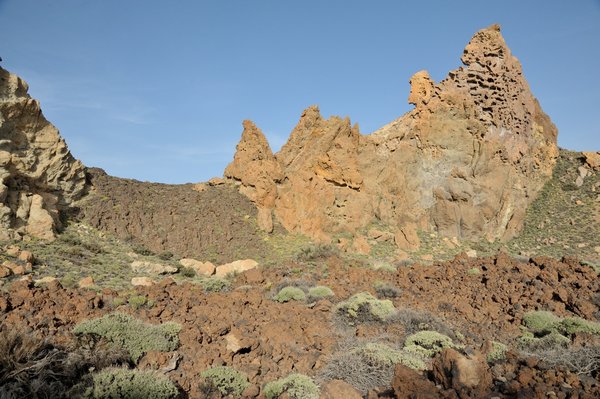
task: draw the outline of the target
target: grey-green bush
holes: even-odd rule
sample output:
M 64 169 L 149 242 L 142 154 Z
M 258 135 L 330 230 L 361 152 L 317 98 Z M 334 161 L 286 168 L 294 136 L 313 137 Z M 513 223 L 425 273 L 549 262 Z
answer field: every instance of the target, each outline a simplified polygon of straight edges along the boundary
M 84 397 L 91 399 L 140 399 L 144 398 L 161 399 L 172 399 L 177 397 L 179 393 L 175 384 L 166 377 L 156 372 L 146 371 L 131 370 L 119 368 L 109 368 L 101 371 L 93 376 L 93 386 L 85 393 Z
M 172 322 L 156 325 L 147 324 L 126 314 L 116 312 L 109 314 L 97 319 L 83 321 L 76 326 L 73 331 L 76 335 L 83 334 L 94 334 L 105 338 L 110 342 L 117 346 L 122 348 L 130 354 L 132 360 L 136 362 L 148 351 L 171 351 L 176 349 L 179 345 L 179 339 L 178 335 L 181 329 L 179 324 Z
M 292 399 L 319 399 L 320 392 L 318 387 L 311 378 L 305 375 L 293 373 L 283 378 L 266 384 L 264 388 L 264 394 L 267 399 L 274 399 L 285 393 Z
M 245 389 L 250 385 L 248 378 L 245 374 L 230 367 L 224 366 L 216 367 L 208 369 L 201 373 L 202 377 L 210 381 L 213 386 L 217 388 L 222 395 L 231 395 L 235 397 L 240 397 Z

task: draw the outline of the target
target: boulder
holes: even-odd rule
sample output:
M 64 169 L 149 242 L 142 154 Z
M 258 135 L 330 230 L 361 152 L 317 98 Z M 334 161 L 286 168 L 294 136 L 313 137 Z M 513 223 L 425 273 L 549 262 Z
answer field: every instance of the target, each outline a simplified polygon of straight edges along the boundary
M 420 373 L 401 364 L 395 366 L 392 386 L 396 399 L 435 399 L 440 397 L 438 390 L 435 385 Z
M 83 289 L 94 287 L 95 285 L 95 283 L 92 277 L 90 276 L 86 277 L 85 277 L 79 280 L 78 285 L 79 288 L 85 288 Z
M 454 389 L 461 398 L 485 397 L 491 391 L 492 385 L 492 374 L 484 356 L 480 354 L 467 357 L 452 349 L 445 349 L 436 356 L 432 363 L 432 372 L 434 381 L 447 389 Z
M 232 262 L 227 264 L 221 265 L 216 267 L 215 275 L 218 277 L 224 277 L 231 273 L 239 273 L 256 268 L 259 263 L 251 259 L 247 259 L 245 260 L 240 260 Z
M 214 274 L 216 269 L 215 265 L 210 262 L 202 262 L 195 259 L 189 258 L 184 258 L 180 260 L 180 264 L 185 267 L 192 268 L 197 274 L 209 276 Z
M 30 263 L 34 263 L 34 256 L 30 251 L 24 250 L 19 253 L 17 257 L 19 260 Z
M 595 170 L 600 170 L 600 152 L 584 152 L 582 153 L 585 159 L 586 164 L 592 169 Z
M 321 394 L 320 399 L 362 399 L 362 395 L 351 385 L 344 381 L 340 380 L 333 380 L 325 383 L 321 388 Z
M 133 277 L 131 280 L 131 284 L 134 286 L 151 286 L 155 284 L 153 280 L 151 278 L 147 277 Z
M 133 261 L 130 266 L 133 272 L 138 273 L 145 273 L 154 275 L 175 273 L 179 270 L 176 267 L 168 265 L 146 261 Z
M 10 276 L 12 274 L 11 269 L 8 268 L 4 266 L 0 266 L 0 278 L 2 278 Z

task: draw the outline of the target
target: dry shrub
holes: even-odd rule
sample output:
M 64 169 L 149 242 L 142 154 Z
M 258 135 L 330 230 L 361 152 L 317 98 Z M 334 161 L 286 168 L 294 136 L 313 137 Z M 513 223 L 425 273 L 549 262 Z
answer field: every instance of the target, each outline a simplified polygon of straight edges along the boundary
M 571 348 L 559 347 L 534 353 L 534 355 L 541 359 L 549 368 L 565 367 L 572 372 L 579 375 L 588 375 L 594 377 L 599 376 L 600 366 L 600 346 L 589 346 L 591 347 Z
M 403 326 L 406 335 L 411 335 L 420 331 L 431 330 L 441 333 L 457 341 L 458 338 L 452 329 L 440 319 L 432 314 L 425 311 L 419 311 L 408 308 L 398 309 L 389 321 L 391 323 L 398 323 Z
M 83 390 L 92 382 L 86 377 L 91 368 L 98 370 L 114 364 L 123 364 L 127 362 L 127 354 L 112 348 L 103 341 L 92 339 L 85 339 L 77 340 L 70 348 L 62 348 L 54 345 L 47 340 L 36 337 L 30 332 L 14 329 L 4 329 L 0 333 L 0 398 L 5 399 L 30 398 L 73 398 L 80 397 Z

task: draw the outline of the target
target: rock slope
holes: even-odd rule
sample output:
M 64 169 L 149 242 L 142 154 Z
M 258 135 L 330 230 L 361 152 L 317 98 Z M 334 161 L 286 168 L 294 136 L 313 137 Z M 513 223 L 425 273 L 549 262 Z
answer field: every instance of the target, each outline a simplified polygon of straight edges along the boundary
M 53 239 L 60 224 L 60 212 L 66 210 L 70 204 L 84 193 L 85 185 L 85 174 L 83 165 L 73 158 L 56 128 L 44 118 L 38 101 L 28 95 L 28 85 L 20 78 L 0 67 L 0 240 L 17 239 L 24 235 L 45 239 Z
M 350 120 L 337 117 L 324 119 L 315 105 L 305 110 L 287 142 L 277 154 L 273 154 L 260 130 L 249 121 L 244 122 L 244 131 L 233 161 L 226 169 L 224 175 L 240 184 L 240 190 L 261 208 L 261 226 L 267 231 L 272 229 L 272 215 L 288 230 L 306 234 L 316 239 L 327 241 L 342 233 L 366 234 L 375 226 L 384 226 L 395 235 L 396 244 L 403 249 L 413 249 L 419 246 L 418 230 L 438 232 L 444 236 L 474 241 L 481 238 L 506 240 L 516 235 L 522 227 L 526 209 L 551 175 L 558 153 L 557 130 L 532 94 L 522 72 L 521 64 L 510 52 L 496 24 L 476 33 L 466 47 L 462 57 L 463 66 L 451 72 L 445 80 L 435 84 L 426 71 L 417 72 L 411 79 L 410 103 L 416 105 L 413 110 L 368 136 L 361 135 L 357 126 L 352 126 Z

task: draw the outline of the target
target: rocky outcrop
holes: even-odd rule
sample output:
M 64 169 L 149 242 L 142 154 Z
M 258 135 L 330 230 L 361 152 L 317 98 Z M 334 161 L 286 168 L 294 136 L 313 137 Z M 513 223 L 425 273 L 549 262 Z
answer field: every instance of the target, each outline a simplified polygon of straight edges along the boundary
M 234 160 L 226 169 L 225 176 L 240 183 L 240 190 L 270 215 L 270 210 L 287 230 L 306 234 L 326 242 L 339 233 L 365 234 L 371 226 L 386 226 L 400 248 L 412 250 L 419 246 L 418 230 L 437 231 L 443 236 L 466 240 L 489 239 L 510 239 L 521 229 L 526 209 L 551 174 L 558 154 L 556 142 L 557 130 L 531 93 L 518 60 L 512 55 L 500 33 L 499 27 L 494 25 L 475 34 L 465 49 L 462 58 L 463 66 L 449 73 L 446 79 L 436 84 L 424 70 L 411 77 L 410 103 L 416 105 L 413 110 L 368 136 L 362 136 L 357 126 L 352 126 L 349 119 L 334 117 L 324 119 L 315 105 L 305 110 L 286 144 L 274 157 L 262 133 L 249 122 L 244 122 L 244 133 Z
M 39 102 L 28 95 L 28 85 L 21 79 L 0 67 L 0 240 L 17 239 L 24 235 L 45 239 L 53 239 L 60 224 L 60 212 L 66 210 L 72 202 L 83 194 L 85 187 L 85 174 L 83 165 L 72 157 L 57 129 L 45 119 L 41 111 Z

